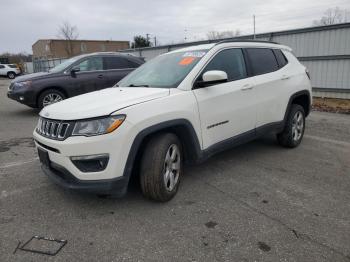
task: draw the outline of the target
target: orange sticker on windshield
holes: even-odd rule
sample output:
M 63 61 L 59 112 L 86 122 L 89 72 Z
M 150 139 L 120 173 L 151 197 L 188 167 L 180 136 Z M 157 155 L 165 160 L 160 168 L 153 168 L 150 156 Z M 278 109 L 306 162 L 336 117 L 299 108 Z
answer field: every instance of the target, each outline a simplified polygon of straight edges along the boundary
M 195 59 L 195 57 L 186 57 L 182 59 L 179 63 L 179 65 L 188 65 L 192 63 Z

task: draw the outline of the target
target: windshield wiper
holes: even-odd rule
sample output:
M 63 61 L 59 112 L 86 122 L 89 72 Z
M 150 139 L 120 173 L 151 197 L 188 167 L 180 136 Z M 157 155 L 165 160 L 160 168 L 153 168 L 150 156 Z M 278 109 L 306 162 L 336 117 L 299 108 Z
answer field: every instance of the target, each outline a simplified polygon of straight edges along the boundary
M 144 84 L 140 85 L 137 85 L 131 84 L 127 87 L 149 87 L 149 85 Z

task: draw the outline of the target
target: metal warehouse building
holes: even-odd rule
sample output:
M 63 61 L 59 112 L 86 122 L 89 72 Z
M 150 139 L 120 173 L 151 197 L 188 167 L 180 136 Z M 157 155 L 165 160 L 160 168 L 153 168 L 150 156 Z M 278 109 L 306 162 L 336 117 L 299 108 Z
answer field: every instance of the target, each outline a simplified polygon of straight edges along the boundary
M 260 34 L 255 35 L 257 40 L 265 40 L 277 42 L 291 47 L 298 58 L 309 70 L 311 74 L 314 96 L 342 98 L 346 98 L 350 99 L 350 23 L 313 27 Z M 170 45 L 145 48 L 122 50 L 124 52 L 143 57 L 148 60 L 156 56 L 170 51 L 188 46 L 217 42 L 225 39 L 219 40 L 209 40 Z M 253 39 L 253 35 L 246 35 L 234 38 L 242 40 L 247 39 Z

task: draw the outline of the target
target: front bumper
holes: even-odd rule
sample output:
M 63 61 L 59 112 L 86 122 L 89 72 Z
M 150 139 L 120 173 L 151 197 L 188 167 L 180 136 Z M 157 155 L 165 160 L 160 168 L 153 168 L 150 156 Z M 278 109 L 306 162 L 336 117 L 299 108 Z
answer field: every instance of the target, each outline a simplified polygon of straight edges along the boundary
M 86 181 L 77 179 L 74 175 L 71 174 L 68 170 L 61 166 L 52 162 L 49 167 L 42 164 L 42 169 L 45 174 L 56 184 L 62 187 L 67 189 L 86 193 L 103 194 L 112 194 L 113 196 L 120 197 L 124 196 L 126 194 L 128 185 L 128 179 L 124 177 L 119 177 L 114 179 L 100 180 L 94 180 Z
M 26 105 L 32 107 L 36 107 L 36 96 L 34 92 L 23 91 L 17 91 L 9 90 L 7 94 L 7 97 L 18 102 Z
M 119 195 L 125 194 L 129 178 L 129 175 L 125 175 L 124 170 L 132 142 L 132 136 L 129 131 L 130 125 L 126 120 L 117 130 L 109 134 L 89 137 L 81 136 L 69 137 L 62 141 L 55 140 L 44 137 L 34 131 L 33 135 L 36 147 L 48 153 L 49 162 L 48 166 L 44 165 L 43 170 L 54 182 L 66 188 L 81 191 Z M 109 159 L 108 164 L 102 171 L 94 172 L 83 172 L 72 162 L 71 157 L 94 155 L 109 154 Z

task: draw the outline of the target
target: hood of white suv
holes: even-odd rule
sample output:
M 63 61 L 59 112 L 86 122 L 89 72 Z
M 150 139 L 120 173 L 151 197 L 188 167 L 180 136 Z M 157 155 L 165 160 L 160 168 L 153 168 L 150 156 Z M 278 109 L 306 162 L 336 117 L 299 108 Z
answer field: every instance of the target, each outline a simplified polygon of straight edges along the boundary
M 169 89 L 144 87 L 140 88 L 121 88 L 110 88 L 73 97 L 48 106 L 42 109 L 40 116 L 47 118 L 61 120 L 74 120 L 90 118 L 108 115 L 115 111 L 137 104 L 163 97 L 169 95 Z

